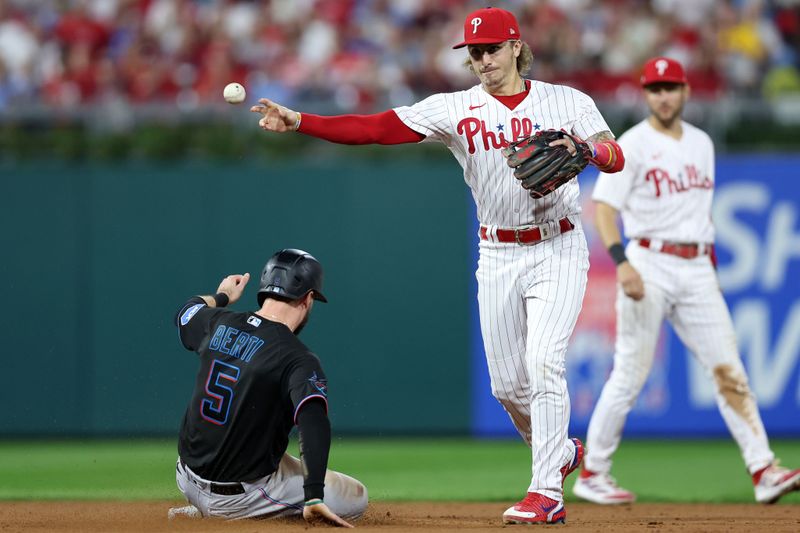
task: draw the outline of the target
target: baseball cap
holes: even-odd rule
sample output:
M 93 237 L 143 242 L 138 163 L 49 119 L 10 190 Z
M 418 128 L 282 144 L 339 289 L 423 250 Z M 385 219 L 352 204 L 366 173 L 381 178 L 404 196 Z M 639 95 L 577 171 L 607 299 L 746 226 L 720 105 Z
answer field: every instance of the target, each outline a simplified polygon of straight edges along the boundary
M 499 43 L 514 39 L 520 39 L 519 25 L 514 15 L 510 12 L 500 8 L 488 7 L 471 12 L 466 18 L 464 25 L 464 41 L 454 46 L 454 50 L 472 44 L 490 44 Z
M 647 61 L 644 66 L 640 79 L 640 83 L 644 87 L 651 84 L 658 83 L 672 83 L 687 84 L 687 79 L 683 67 L 679 62 L 673 59 L 665 57 L 656 57 Z

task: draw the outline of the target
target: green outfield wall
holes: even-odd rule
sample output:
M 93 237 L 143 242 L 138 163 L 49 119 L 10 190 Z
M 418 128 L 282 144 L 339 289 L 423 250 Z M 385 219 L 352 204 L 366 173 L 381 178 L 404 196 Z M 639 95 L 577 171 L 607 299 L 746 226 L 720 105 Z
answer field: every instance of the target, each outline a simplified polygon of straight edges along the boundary
M 172 321 L 176 308 L 190 295 L 213 292 L 223 275 L 250 270 L 255 279 L 236 309 L 254 308 L 257 277 L 270 254 L 283 247 L 299 247 L 316 255 L 326 268 L 325 292 L 331 304 L 318 306 L 303 339 L 322 359 L 330 380 L 332 419 L 337 431 L 378 435 L 399 432 L 466 432 L 469 428 L 469 307 L 474 296 L 468 288 L 475 267 L 468 260 L 474 241 L 468 194 L 457 163 L 447 159 L 380 162 L 374 159 L 323 157 L 316 161 L 215 164 L 204 162 L 90 164 L 36 161 L 1 165 L 2 189 L 0 196 L 3 296 L 1 312 L 3 385 L 0 389 L 2 435 L 84 435 L 175 434 L 197 369 L 195 355 L 180 348 Z

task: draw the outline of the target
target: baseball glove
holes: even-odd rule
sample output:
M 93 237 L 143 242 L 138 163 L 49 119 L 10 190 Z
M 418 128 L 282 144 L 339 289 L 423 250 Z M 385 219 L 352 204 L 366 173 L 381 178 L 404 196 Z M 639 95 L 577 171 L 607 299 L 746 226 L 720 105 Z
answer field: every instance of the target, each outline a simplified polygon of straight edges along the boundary
M 592 154 L 588 144 L 582 140 L 565 132 L 551 129 L 537 132 L 536 134 L 510 144 L 503 152 L 507 159 L 508 165 L 514 169 L 514 175 L 533 198 L 541 198 L 549 194 L 579 174 L 588 164 Z M 566 147 L 561 145 L 550 147 L 549 143 L 568 136 L 576 146 L 576 155 L 570 155 Z

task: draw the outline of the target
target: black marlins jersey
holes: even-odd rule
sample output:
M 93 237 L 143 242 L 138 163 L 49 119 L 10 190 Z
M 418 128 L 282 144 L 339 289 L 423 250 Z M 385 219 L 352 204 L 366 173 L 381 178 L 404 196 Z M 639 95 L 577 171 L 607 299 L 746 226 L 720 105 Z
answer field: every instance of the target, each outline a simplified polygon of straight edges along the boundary
M 265 476 L 275 471 L 288 445 L 288 436 L 295 422 L 295 416 L 303 403 L 313 398 L 320 398 L 327 403 L 326 379 L 318 359 L 284 324 L 270 321 L 253 313 L 240 313 L 218 308 L 210 308 L 197 296 L 186 303 L 176 316 L 180 340 L 186 348 L 200 354 L 200 364 L 191 401 L 184 416 L 179 439 L 179 456 L 200 477 L 214 481 L 247 481 Z

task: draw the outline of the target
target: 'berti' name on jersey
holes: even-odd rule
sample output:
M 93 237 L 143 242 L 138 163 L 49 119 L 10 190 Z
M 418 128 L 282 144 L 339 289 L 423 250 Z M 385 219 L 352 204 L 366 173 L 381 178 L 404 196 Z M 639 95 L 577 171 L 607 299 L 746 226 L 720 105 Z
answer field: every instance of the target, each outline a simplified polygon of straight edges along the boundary
M 179 456 L 194 472 L 207 480 L 218 481 L 244 481 L 258 479 L 275 471 L 288 446 L 288 436 L 300 407 L 307 401 L 317 398 L 327 403 L 327 382 L 319 360 L 284 324 L 270 321 L 253 313 L 207 307 L 202 299 L 196 297 L 188 301 L 178 313 L 176 319 L 182 344 L 199 355 L 200 367 L 196 377 L 192 399 L 184 416 L 179 441 Z
M 224 324 L 219 324 L 211 338 L 208 347 L 209 350 L 222 354 L 226 354 L 239 359 L 245 362 L 249 362 L 254 354 L 264 345 L 264 340 L 256 336 Z M 256 317 L 259 321 L 262 319 Z

